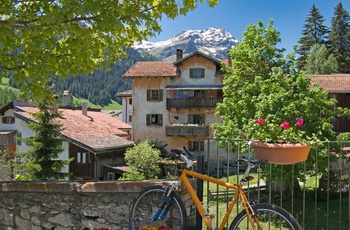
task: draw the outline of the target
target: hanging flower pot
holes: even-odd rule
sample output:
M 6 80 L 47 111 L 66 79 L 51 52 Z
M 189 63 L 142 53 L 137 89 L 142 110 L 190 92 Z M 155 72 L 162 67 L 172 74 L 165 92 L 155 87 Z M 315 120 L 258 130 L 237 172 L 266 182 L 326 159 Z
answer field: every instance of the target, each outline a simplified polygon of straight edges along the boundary
M 261 160 L 265 160 L 273 164 L 284 165 L 293 164 L 306 161 L 310 150 L 310 147 L 306 144 L 298 144 L 270 143 L 266 143 L 254 140 L 249 143 L 255 153 L 257 159 Z

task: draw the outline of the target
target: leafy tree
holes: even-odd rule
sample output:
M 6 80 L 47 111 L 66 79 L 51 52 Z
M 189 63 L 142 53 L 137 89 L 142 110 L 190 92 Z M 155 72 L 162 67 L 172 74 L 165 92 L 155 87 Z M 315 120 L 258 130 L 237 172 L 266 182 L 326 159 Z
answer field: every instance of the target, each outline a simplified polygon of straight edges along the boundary
M 159 162 L 160 160 L 160 150 L 155 147 L 150 140 L 146 140 L 129 149 L 125 152 L 125 158 L 126 162 L 130 169 L 130 172 L 123 174 L 123 179 L 131 179 L 135 180 L 150 179 L 157 179 L 160 172 Z
M 315 44 L 311 47 L 311 50 L 306 59 L 305 72 L 309 74 L 324 74 L 337 73 L 338 71 L 338 63 L 333 54 L 328 54 L 328 51 L 325 45 Z
M 306 137 L 316 136 L 316 140 L 334 140 L 335 136 L 331 124 L 334 114 L 331 108 L 336 101 L 328 98 L 328 93 L 318 86 L 310 87 L 310 79 L 304 76 L 302 71 L 295 69 L 296 62 L 292 53 L 285 59 L 282 53 L 284 49 L 279 49 L 275 46 L 280 40 L 280 34 L 273 25 L 271 20 L 265 29 L 263 22 L 259 21 L 256 25 L 250 24 L 243 33 L 243 38 L 236 47 L 229 52 L 232 60 L 232 67 L 223 66 L 227 72 L 224 78 L 224 85 L 223 89 L 224 99 L 222 103 L 218 103 L 216 114 L 220 116 L 222 121 L 214 125 L 216 139 L 232 139 L 251 140 L 257 130 L 253 130 L 255 119 L 262 117 L 269 121 L 281 124 L 283 120 L 292 121 L 299 117 L 304 119 L 303 129 Z M 320 172 L 327 166 L 326 151 L 321 153 L 318 158 Z M 310 173 L 314 173 L 315 155 L 310 153 L 307 168 Z M 295 167 L 296 178 L 305 179 L 303 164 Z M 292 167 L 287 166 L 283 167 L 286 182 L 289 178 Z M 279 166 L 273 170 L 282 170 Z M 281 178 L 273 178 L 278 180 Z
M 165 17 L 172 19 L 179 15 L 185 15 L 196 8 L 198 3 L 203 3 L 205 0 L 184 0 L 180 1 L 174 0 L 161 1 L 157 0 L 106 0 L 92 1 L 70 0 L 40 1 L 27 1 L 15 0 L 13 1 L 4 1 L 1 6 L 0 41 L 0 76 L 14 75 L 16 83 L 22 83 L 21 90 L 28 93 L 30 97 L 39 98 L 46 98 L 51 92 L 45 89 L 48 76 L 57 76 L 65 78 L 69 75 L 73 75 L 90 73 L 96 69 L 103 67 L 108 67 L 109 63 L 115 62 L 117 58 L 125 56 L 124 47 L 130 47 L 136 41 L 141 41 L 149 38 L 162 31 L 158 19 Z M 219 0 L 208 0 L 208 5 L 212 7 L 217 4 Z
M 325 20 L 323 16 L 320 13 L 317 7 L 316 7 L 314 3 L 307 18 L 304 25 L 303 26 L 302 34 L 303 36 L 299 39 L 298 43 L 300 43 L 300 45 L 297 50 L 297 53 L 301 55 L 298 59 L 298 69 L 303 70 L 306 63 L 306 59 L 308 54 L 311 49 L 312 45 L 317 44 L 326 44 L 326 39 L 328 32 L 329 32 L 327 27 L 323 24 Z
M 69 162 L 71 160 L 60 160 L 59 155 L 63 150 L 62 143 L 64 140 L 61 134 L 62 129 L 62 125 L 54 120 L 61 115 L 57 112 L 51 110 L 46 101 L 40 101 L 36 103 L 39 111 L 32 114 L 36 122 L 31 122 L 26 125 L 35 132 L 33 137 L 31 137 L 22 139 L 24 143 L 31 147 L 26 153 L 19 153 L 24 163 L 23 165 L 24 175 L 26 179 L 33 180 L 58 180 L 67 178 L 68 174 L 61 171 Z
M 332 53 L 334 54 L 339 66 L 339 72 L 344 73 L 350 73 L 350 17 L 348 12 L 343 8 L 342 3 L 339 3 L 335 8 L 334 15 L 332 18 L 332 25 L 331 30 L 329 35 L 329 39 Z

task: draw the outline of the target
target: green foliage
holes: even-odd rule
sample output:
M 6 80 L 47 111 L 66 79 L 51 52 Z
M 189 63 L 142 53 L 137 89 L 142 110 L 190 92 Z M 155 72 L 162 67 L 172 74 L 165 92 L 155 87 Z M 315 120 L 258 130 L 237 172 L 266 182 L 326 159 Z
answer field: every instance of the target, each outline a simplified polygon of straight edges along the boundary
M 130 169 L 130 172 L 123 174 L 123 179 L 131 179 L 135 180 L 136 179 L 140 180 L 145 179 L 157 179 L 160 172 L 159 164 L 160 158 L 160 151 L 153 146 L 149 140 L 146 140 L 129 149 L 125 152 L 125 158 L 126 162 Z
M 338 71 L 338 63 L 336 59 L 333 54 L 329 54 L 327 49 L 325 45 L 315 44 L 311 47 L 310 53 L 307 56 L 305 67 L 304 66 L 306 74 L 326 74 L 337 73 Z
M 29 138 L 22 138 L 22 141 L 30 147 L 30 150 L 24 153 L 19 153 L 25 165 L 23 165 L 24 174 L 22 176 L 29 180 L 53 180 L 66 179 L 69 175 L 60 171 L 72 160 L 60 160 L 59 157 L 60 153 L 64 151 L 62 144 L 64 140 L 61 134 L 62 129 L 62 125 L 54 120 L 56 118 L 60 116 L 60 114 L 51 110 L 45 101 L 36 102 L 38 108 L 38 112 L 31 114 L 37 122 L 31 122 L 26 125 L 34 132 L 34 136 Z
M 302 131 L 297 139 L 308 141 L 312 137 L 312 141 L 329 140 L 335 140 L 335 135 L 332 129 L 331 121 L 335 117 L 332 108 L 336 101 L 328 97 L 328 93 L 317 85 L 311 87 L 310 80 L 295 68 L 295 61 L 292 54 L 284 58 L 281 50 L 276 48 L 276 44 L 280 41 L 279 34 L 273 26 L 272 20 L 266 28 L 260 20 L 256 25 L 249 25 L 243 34 L 243 38 L 236 48 L 232 49 L 229 54 L 232 60 L 232 67 L 225 67 L 228 73 L 225 75 L 223 88 L 224 98 L 223 102 L 218 104 L 216 114 L 221 117 L 222 122 L 214 125 L 216 138 L 223 139 L 237 139 L 250 140 L 256 138 L 259 133 L 255 126 L 255 118 L 264 118 L 267 124 L 275 125 L 277 129 L 282 122 L 289 121 L 294 124 L 299 117 L 303 119 Z M 326 168 L 328 150 L 322 151 L 322 144 L 318 142 L 319 146 L 318 164 L 320 172 Z M 314 168 L 315 154 L 310 154 L 307 167 L 311 172 Z M 294 172 L 300 173 L 297 178 L 303 178 L 303 168 L 298 168 Z M 291 168 L 286 167 L 286 172 L 290 172 Z M 288 173 L 284 173 L 288 179 Z
M 198 2 L 203 4 L 204 0 L 184 0 L 180 1 L 174 0 L 163 1 L 145 0 L 136 1 L 132 0 L 109 0 L 91 1 L 69 0 L 43 1 L 24 1 L 16 0 L 2 2 L 0 33 L 0 59 L 1 77 L 12 74 L 16 83 L 21 83 L 21 90 L 30 98 L 43 98 L 50 93 L 45 88 L 49 76 L 58 76 L 64 78 L 81 74 L 88 74 L 99 68 L 106 67 L 120 57 L 125 57 L 124 47 L 131 47 L 135 41 L 145 40 L 161 32 L 162 28 L 159 24 L 159 19 L 163 17 L 173 19 L 179 15 L 185 15 L 196 8 Z M 208 6 L 215 6 L 219 0 L 207 0 Z

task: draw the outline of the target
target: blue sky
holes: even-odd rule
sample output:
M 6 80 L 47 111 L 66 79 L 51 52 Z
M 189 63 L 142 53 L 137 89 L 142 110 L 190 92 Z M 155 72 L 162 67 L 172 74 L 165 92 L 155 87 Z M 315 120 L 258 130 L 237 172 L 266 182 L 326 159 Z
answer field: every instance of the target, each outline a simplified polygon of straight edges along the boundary
M 244 31 L 248 24 L 256 24 L 258 20 L 262 20 L 266 26 L 270 18 L 274 19 L 274 25 L 281 34 L 282 42 L 277 46 L 286 48 L 288 53 L 293 52 L 293 45 L 298 43 L 304 24 L 313 4 L 319 9 L 325 20 L 324 25 L 331 26 L 331 19 L 334 14 L 334 8 L 341 1 L 344 8 L 350 13 L 350 1 L 322 0 L 264 0 L 219 0 L 219 4 L 213 8 L 208 7 L 205 0 L 203 4 L 199 4 L 198 8 L 184 16 L 177 17 L 173 20 L 169 20 L 164 18 L 160 21 L 163 31 L 154 38 L 148 40 L 153 42 L 158 41 L 163 41 L 184 30 L 202 30 L 210 27 L 223 28 L 231 33 L 235 39 L 240 40 Z

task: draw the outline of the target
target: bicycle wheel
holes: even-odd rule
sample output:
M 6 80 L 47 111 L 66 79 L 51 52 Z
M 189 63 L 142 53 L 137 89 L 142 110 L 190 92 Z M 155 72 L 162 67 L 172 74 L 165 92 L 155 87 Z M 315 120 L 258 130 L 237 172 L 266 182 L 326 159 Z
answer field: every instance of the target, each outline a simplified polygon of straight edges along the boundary
M 187 218 L 186 211 L 184 204 L 181 198 L 175 193 L 173 193 L 172 197 L 168 200 L 172 203 L 168 212 L 164 219 L 157 218 L 159 219 L 154 222 L 153 217 L 157 212 L 159 208 L 163 201 L 163 197 L 165 189 L 159 186 L 153 186 L 143 190 L 135 201 L 132 208 L 130 216 L 130 227 L 132 230 L 136 229 L 139 230 L 142 226 L 153 227 L 161 227 L 158 229 L 184 230 L 186 225 Z
M 284 230 L 290 229 L 295 230 L 301 230 L 301 227 L 295 218 L 288 212 L 284 209 L 278 206 L 269 204 L 258 204 L 253 206 L 253 209 L 256 214 L 256 218 L 260 224 L 261 228 L 258 227 L 257 221 L 253 219 L 254 224 L 256 229 L 271 230 L 275 229 Z M 241 211 L 231 223 L 230 230 L 243 229 L 254 229 L 251 224 L 248 218 L 247 219 L 247 214 L 245 210 Z

